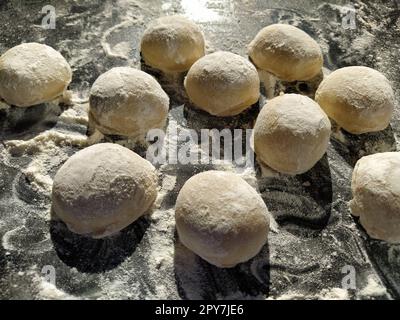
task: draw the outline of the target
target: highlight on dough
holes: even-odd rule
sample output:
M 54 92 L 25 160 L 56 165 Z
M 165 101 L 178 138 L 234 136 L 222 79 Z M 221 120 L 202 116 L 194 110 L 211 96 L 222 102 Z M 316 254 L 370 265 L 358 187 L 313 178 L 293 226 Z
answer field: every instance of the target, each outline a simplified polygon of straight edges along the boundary
M 152 21 L 144 33 L 142 37 L 140 46 L 141 50 L 141 55 L 146 64 L 152 67 L 160 70 L 166 73 L 170 73 L 185 72 L 200 58 L 205 55 L 205 39 L 200 27 L 193 22 L 182 16 L 175 15 L 162 17 Z

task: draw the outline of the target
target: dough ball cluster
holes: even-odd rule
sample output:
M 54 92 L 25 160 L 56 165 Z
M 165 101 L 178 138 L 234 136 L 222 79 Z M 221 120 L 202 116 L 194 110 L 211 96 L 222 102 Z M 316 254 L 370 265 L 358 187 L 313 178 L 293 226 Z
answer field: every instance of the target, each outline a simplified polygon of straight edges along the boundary
M 103 74 L 96 80 L 91 89 L 90 96 L 90 116 L 99 131 L 108 135 L 117 135 L 131 137 L 138 137 L 147 133 L 150 129 L 161 128 L 165 126 L 169 108 L 169 98 L 155 79 L 148 74 L 139 70 L 127 67 L 117 67 Z
M 319 74 L 323 65 L 323 57 L 321 49 L 317 42 L 310 37 L 307 33 L 291 25 L 279 24 L 276 24 L 265 27 L 260 31 L 249 45 L 248 49 L 248 53 L 252 61 L 259 69 L 268 71 L 280 79 L 286 81 L 310 80 Z
M 72 79 L 72 72 L 68 63 L 61 54 L 52 48 L 46 45 L 37 43 L 25 43 L 7 50 L 0 58 L 0 97 L 6 101 L 9 105 L 20 107 L 27 107 L 51 101 L 60 96 L 62 96 Z
M 157 196 L 158 179 L 155 169 L 149 162 L 130 150 L 115 144 L 105 143 L 91 146 L 78 152 L 68 159 L 55 176 L 53 185 L 52 198 L 53 209 L 56 215 L 65 222 L 72 232 L 97 238 L 101 238 L 115 233 L 126 227 L 145 213 L 151 207 Z
M 390 243 L 400 243 L 400 152 L 389 152 L 387 153 L 379 153 L 361 158 L 357 163 L 354 170 L 352 180 L 352 187 L 353 199 L 350 203 L 350 207 L 353 215 L 360 217 L 360 223 L 371 237 L 377 239 L 384 240 Z
M 316 93 L 316 100 L 328 115 L 331 118 L 336 121 L 338 125 L 347 131 L 354 134 L 359 134 L 384 130 L 389 125 L 395 105 L 395 99 L 393 90 L 389 82 L 383 74 L 371 68 L 359 66 L 347 67 L 335 71 L 322 81 Z
M 195 106 L 215 116 L 233 116 L 242 112 L 258 101 L 260 94 L 260 80 L 256 69 L 249 61 L 238 55 L 227 52 L 222 51 L 210 54 L 198 60 L 190 69 L 185 80 L 185 88 L 190 99 Z
M 163 71 L 167 73 L 183 72 L 188 71 L 195 61 L 205 55 L 205 42 L 203 34 L 199 26 L 184 17 L 178 16 L 166 16 L 153 21 L 149 27 L 145 31 L 141 41 L 141 51 L 142 57 L 147 65 Z
M 189 179 L 179 193 L 176 204 L 176 227 L 181 242 L 188 248 L 208 262 L 219 267 L 229 268 L 251 259 L 259 252 L 266 242 L 269 229 L 269 215 L 268 210 L 263 200 L 254 189 L 236 174 L 218 171 L 207 171 L 199 174 Z
M 301 174 L 311 169 L 323 156 L 327 150 L 330 138 L 331 130 L 331 124 L 328 118 L 318 104 L 308 97 L 296 94 L 287 94 L 275 98 L 269 101 L 262 109 L 256 121 L 254 132 L 254 148 L 258 159 L 276 171 L 292 175 Z

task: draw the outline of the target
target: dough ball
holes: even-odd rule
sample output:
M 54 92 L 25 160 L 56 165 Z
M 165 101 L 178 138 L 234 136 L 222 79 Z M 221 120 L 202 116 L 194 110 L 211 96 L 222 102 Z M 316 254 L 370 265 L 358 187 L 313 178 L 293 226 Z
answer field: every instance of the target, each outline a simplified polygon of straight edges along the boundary
M 392 243 L 400 243 L 400 152 L 389 152 L 387 153 L 380 153 L 364 157 L 359 160 L 356 165 L 353 173 L 352 186 L 353 199 L 350 203 L 350 207 L 353 215 L 360 217 L 360 222 L 367 232 L 373 238 L 383 240 Z
M 185 80 L 185 86 L 188 96 L 195 106 L 215 116 L 233 116 L 240 113 L 258 101 L 260 94 L 260 80 L 256 69 L 249 61 L 238 55 L 227 52 L 217 52 L 208 55 L 198 60 L 190 69 Z
M 151 129 L 164 127 L 167 119 L 169 107 L 169 98 L 155 79 L 151 76 L 139 70 L 127 67 L 117 67 L 101 75 L 94 83 L 90 93 L 90 116 L 99 131 L 107 135 L 118 135 L 132 137 L 137 137 L 145 134 Z
M 193 63 L 205 55 L 205 42 L 203 34 L 199 26 L 184 17 L 178 16 L 166 16 L 155 20 L 145 31 L 141 41 L 141 51 L 142 57 L 147 65 L 163 71 L 167 73 L 182 72 L 189 70 Z
M 356 66 L 352 67 L 346 67 L 335 71 L 322 81 L 316 93 L 316 100 L 328 115 L 331 118 L 336 121 L 338 125 L 347 131 L 354 134 L 359 134 L 384 130 L 388 126 L 391 119 L 395 103 L 394 93 L 389 82 L 384 75 L 377 71 L 367 67 Z
M 12 48 L 4 53 L 0 58 L 0 97 L 4 99 L 8 104 L 20 107 L 27 107 L 51 101 L 63 94 L 71 81 L 72 77 L 72 72 L 68 63 L 60 53 L 47 45 L 35 43 L 25 43 Z
M 253 62 L 259 69 L 268 71 L 283 81 L 310 80 L 319 74 L 323 65 L 323 57 L 321 49 L 317 42 L 313 39 L 305 32 L 291 25 L 279 24 L 275 24 L 266 27 L 261 30 L 250 44 L 248 48 L 248 52 L 250 57 Z
M 181 242 L 188 248 L 208 262 L 219 267 L 228 268 L 251 259 L 259 252 L 266 242 L 269 229 L 269 215 L 268 210 L 260 195 L 252 187 L 236 174 L 218 171 L 209 171 L 198 174 L 187 181 L 179 193 L 176 203 L 176 227 Z
M 97 238 L 101 238 L 115 233 L 126 227 L 143 215 L 151 206 L 155 200 L 157 195 L 158 180 L 155 169 L 149 162 L 130 150 L 115 144 L 105 143 L 91 146 L 78 152 L 68 159 L 57 173 L 54 179 L 52 195 L 52 203 L 55 214 L 64 221 L 72 232 Z
M 259 160 L 278 172 L 293 175 L 305 173 L 313 167 L 323 156 L 327 150 L 330 138 L 331 130 L 331 124 L 328 118 L 318 104 L 308 97 L 296 94 L 287 94 L 275 98 L 269 101 L 262 109 L 256 121 L 254 132 L 254 144 L 255 152 Z

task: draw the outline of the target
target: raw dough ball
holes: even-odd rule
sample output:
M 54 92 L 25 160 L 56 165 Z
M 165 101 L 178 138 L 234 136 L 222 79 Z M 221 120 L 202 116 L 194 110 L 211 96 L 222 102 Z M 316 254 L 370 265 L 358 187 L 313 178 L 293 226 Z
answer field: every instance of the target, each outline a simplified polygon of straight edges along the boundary
M 63 94 L 71 81 L 72 77 L 72 72 L 70 66 L 60 53 L 47 45 L 35 43 L 25 43 L 12 48 L 4 53 L 0 58 L 0 97 L 4 99 L 8 104 L 20 107 L 27 107 L 51 101 Z
M 260 160 L 268 166 L 275 170 L 283 173 L 292 175 L 301 174 L 311 169 L 323 156 L 327 150 L 330 138 L 331 130 L 331 124 L 328 118 L 318 104 L 308 97 L 296 94 L 287 94 L 275 98 L 269 101 L 262 109 L 257 119 L 254 130 L 254 144 L 255 152 Z
M 323 80 L 316 93 L 316 100 L 328 115 L 331 118 L 337 122 L 342 128 L 351 133 L 355 134 L 359 134 L 384 130 L 388 126 L 391 119 L 395 103 L 395 99 L 393 91 L 389 82 L 384 75 L 372 68 L 356 66 L 343 68 L 335 71 Z
M 98 130 L 104 134 L 137 137 L 145 134 L 151 129 L 164 127 L 167 119 L 169 107 L 169 98 L 155 79 L 146 73 L 139 70 L 127 67 L 117 67 L 101 75 L 94 83 L 90 93 L 90 117 L 94 122 Z
M 256 69 L 249 61 L 238 55 L 227 52 L 217 52 L 203 57 L 194 64 L 189 71 L 185 80 L 185 86 L 188 96 L 195 106 L 215 116 L 233 116 L 240 113 L 258 101 L 260 94 L 260 80 Z
M 217 171 L 209 171 L 198 174 L 187 181 L 179 193 L 176 203 L 176 227 L 180 240 L 185 246 L 210 263 L 219 267 L 233 267 L 254 257 L 266 243 L 269 230 L 269 215 L 267 207 L 258 193 L 238 175 L 232 173 Z
M 353 199 L 350 203 L 350 207 L 353 215 L 360 217 L 360 222 L 370 236 L 373 238 L 384 240 L 391 243 L 400 243 L 400 152 L 390 152 L 386 153 L 381 153 L 361 158 L 357 163 L 353 173 L 352 186 Z
M 205 42 L 203 34 L 200 28 L 193 22 L 181 16 L 167 16 L 155 20 L 146 30 L 141 41 L 141 54 L 146 64 L 150 66 L 161 70 L 167 73 L 182 72 L 189 70 L 193 63 L 205 55 Z
M 279 24 L 275 24 L 266 27 L 261 30 L 250 44 L 248 48 L 249 55 L 254 64 L 261 70 L 266 70 L 282 80 L 291 82 L 298 80 L 310 80 L 319 74 L 323 65 L 323 57 L 321 49 L 317 42 L 310 37 L 307 33 L 291 25 Z
M 101 238 L 115 233 L 126 227 L 148 211 L 156 198 L 158 181 L 155 169 L 149 162 L 130 150 L 115 144 L 105 143 L 91 146 L 76 153 L 60 168 L 54 179 L 52 197 L 52 203 L 55 214 L 65 222 L 70 230 L 76 233 L 90 236 L 94 238 Z

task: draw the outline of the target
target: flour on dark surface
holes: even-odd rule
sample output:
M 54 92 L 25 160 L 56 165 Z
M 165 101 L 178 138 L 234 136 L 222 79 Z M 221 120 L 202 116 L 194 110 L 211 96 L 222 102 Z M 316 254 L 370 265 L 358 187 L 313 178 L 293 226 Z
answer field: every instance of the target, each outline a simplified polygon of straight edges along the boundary
M 370 239 L 351 215 L 347 204 L 351 198 L 350 183 L 353 166 L 360 157 L 370 153 L 399 150 L 400 114 L 398 107 L 390 128 L 380 133 L 355 136 L 346 133 L 339 137 L 333 137 L 327 154 L 310 172 L 294 177 L 280 175 L 264 176 L 260 168 L 243 170 L 223 161 L 208 165 L 159 165 L 160 190 L 156 209 L 113 237 L 99 240 L 90 239 L 73 234 L 51 214 L 51 196 L 52 179 L 60 166 L 74 153 L 92 143 L 86 137 L 89 88 L 99 75 L 115 66 L 140 66 L 139 40 L 149 21 L 162 15 L 182 13 L 201 25 L 207 40 L 207 51 L 228 50 L 246 57 L 246 46 L 260 29 L 268 24 L 281 22 L 295 25 L 310 34 L 323 48 L 326 69 L 332 70 L 349 65 L 365 65 L 383 72 L 393 85 L 399 102 L 400 88 L 400 73 L 398 59 L 400 52 L 400 15 L 395 1 L 354 1 L 357 21 L 355 30 L 342 28 L 341 18 L 346 11 L 346 1 L 256 1 L 222 0 L 198 1 L 207 5 L 194 8 L 189 1 L 65 0 L 51 1 L 57 12 L 57 29 L 42 30 L 40 12 L 46 1 L 7 0 L 0 3 L 0 53 L 22 42 L 43 42 L 59 50 L 71 65 L 74 75 L 69 89 L 73 92 L 71 107 L 46 104 L 22 110 L 0 105 L 0 240 L 0 298 L 7 299 L 357 299 L 391 299 L 400 297 L 400 247 Z M 261 193 L 274 219 L 268 243 L 255 258 L 232 269 L 219 269 L 200 259 L 179 242 L 174 227 L 174 207 L 177 194 L 185 181 L 196 173 L 212 169 L 236 171 Z M 172 88 L 169 124 L 182 129 L 203 126 L 195 121 L 204 121 L 204 115 L 194 115 L 187 107 L 181 88 Z M 355 267 L 357 290 L 345 290 L 342 286 L 344 266 Z M 43 266 L 54 266 L 56 273 L 55 285 L 46 281 L 42 272 Z M 246 127 L 252 118 L 251 113 L 241 120 L 225 124 Z

